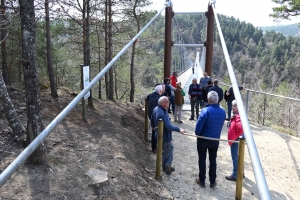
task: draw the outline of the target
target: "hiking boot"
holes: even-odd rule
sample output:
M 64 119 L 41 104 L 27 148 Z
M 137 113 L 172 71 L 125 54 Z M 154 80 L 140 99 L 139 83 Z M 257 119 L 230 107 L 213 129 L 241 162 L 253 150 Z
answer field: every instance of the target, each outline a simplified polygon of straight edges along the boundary
M 166 166 L 164 171 L 166 171 L 164 172 L 168 175 L 170 175 L 172 171 L 172 167 L 170 166 Z M 174 167 L 173 169 L 175 170 Z
M 199 178 L 196 178 L 196 183 L 200 185 L 201 188 L 205 188 L 205 182 L 201 182 Z
M 211 184 L 213 183 L 210 184 L 210 188 L 215 189 L 216 185 L 217 185 L 216 181 L 215 183 Z
M 191 117 L 189 120 L 193 120 L 195 119 Z
M 175 171 L 175 168 L 173 167 L 171 167 L 171 172 Z M 165 168 L 163 168 L 163 171 L 165 171 Z
M 232 175 L 228 176 L 225 176 L 226 180 L 232 181 L 236 181 L 236 177 L 235 179 Z

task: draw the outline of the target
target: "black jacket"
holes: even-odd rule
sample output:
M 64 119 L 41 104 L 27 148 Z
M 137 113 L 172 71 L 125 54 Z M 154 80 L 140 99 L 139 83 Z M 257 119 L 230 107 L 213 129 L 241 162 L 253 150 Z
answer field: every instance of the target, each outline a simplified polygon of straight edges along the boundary
M 235 100 L 234 91 L 233 93 L 233 89 L 231 86 L 228 90 L 229 95 L 227 96 L 229 97 L 228 100 L 228 101 L 233 102 L 231 101 Z M 242 90 L 243 88 L 244 87 L 239 87 L 239 90 Z
M 148 107 L 148 116 L 150 120 L 151 118 L 151 116 L 153 111 L 156 106 L 158 106 L 158 101 L 161 96 L 158 94 L 160 93 L 154 92 L 149 96 Z
M 202 89 L 202 99 L 204 102 L 208 102 L 207 95 L 210 90 L 211 87 L 212 89 L 212 85 L 208 85 L 210 86 L 207 86 L 203 88 Z
M 214 86 L 212 87 L 211 87 L 209 91 L 214 91 L 218 93 L 219 100 L 218 103 L 220 103 L 223 99 L 224 96 L 222 88 L 221 88 L 218 86 Z

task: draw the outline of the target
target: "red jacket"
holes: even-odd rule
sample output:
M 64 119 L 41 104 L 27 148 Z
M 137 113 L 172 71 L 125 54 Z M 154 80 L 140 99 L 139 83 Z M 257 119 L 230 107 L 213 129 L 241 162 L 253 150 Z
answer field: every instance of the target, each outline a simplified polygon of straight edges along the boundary
M 171 85 L 176 88 L 177 88 L 176 84 L 177 82 L 177 78 L 173 76 L 168 77 L 172 80 L 172 81 Z
M 228 131 L 228 140 L 235 140 L 244 133 L 242 126 L 241 119 L 240 121 L 240 116 L 238 113 L 234 115 L 230 120 L 230 125 Z M 232 143 L 232 142 L 228 142 L 230 146 Z

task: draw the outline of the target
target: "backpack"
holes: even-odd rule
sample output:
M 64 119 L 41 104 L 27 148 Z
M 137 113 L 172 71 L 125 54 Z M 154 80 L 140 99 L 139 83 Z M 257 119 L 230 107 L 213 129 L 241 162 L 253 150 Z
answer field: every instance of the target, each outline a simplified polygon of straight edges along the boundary
M 229 100 L 229 96 L 226 95 L 227 91 L 226 89 L 224 92 L 224 98 L 226 102 Z

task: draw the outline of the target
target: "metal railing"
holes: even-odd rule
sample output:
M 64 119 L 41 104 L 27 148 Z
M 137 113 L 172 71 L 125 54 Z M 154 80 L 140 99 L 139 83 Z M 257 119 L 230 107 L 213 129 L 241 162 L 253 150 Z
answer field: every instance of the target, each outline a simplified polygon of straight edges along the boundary
M 35 150 L 47 137 L 51 132 L 69 113 L 82 99 L 86 93 L 90 91 L 94 85 L 98 83 L 98 82 L 113 65 L 126 51 L 150 25 L 160 14 L 164 10 L 168 3 L 167 1 L 165 5 L 151 20 L 150 20 L 132 40 L 115 56 L 97 76 L 80 92 L 52 122 L 33 140 L 20 154 L 0 175 L 0 188 L 9 178 L 26 160 Z
M 243 101 L 246 108 L 246 111 L 249 121 L 253 122 L 257 124 L 263 125 L 287 134 L 300 137 L 300 99 L 278 95 L 270 93 L 244 88 L 241 92 Z M 230 85 L 220 83 L 220 85 L 230 87 Z
M 247 107 L 247 112 L 249 120 L 262 125 L 270 127 L 281 132 L 283 132 L 293 136 L 300 136 L 300 114 L 299 116 L 300 110 L 300 99 L 293 98 L 262 92 L 247 89 L 244 100 Z
M 190 67 L 185 70 L 179 73 L 178 77 L 177 78 L 178 82 L 181 82 L 182 87 L 184 87 L 189 79 L 192 72 L 192 67 Z
M 257 188 L 258 188 L 261 199 L 265 200 L 266 199 L 271 199 L 270 194 L 264 173 L 262 167 L 258 153 L 256 147 L 251 129 L 248 120 L 246 112 L 243 103 L 234 72 L 230 59 L 229 55 L 224 38 L 220 25 L 218 18 L 216 9 L 214 5 L 213 0 L 211 3 L 216 23 L 218 32 L 219 33 L 222 46 L 226 62 L 230 78 L 237 103 L 239 110 L 240 115 L 245 137 L 247 142 L 248 149 L 251 160 L 252 166 L 257 184 Z

